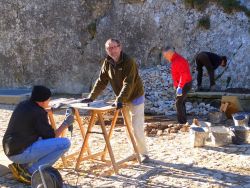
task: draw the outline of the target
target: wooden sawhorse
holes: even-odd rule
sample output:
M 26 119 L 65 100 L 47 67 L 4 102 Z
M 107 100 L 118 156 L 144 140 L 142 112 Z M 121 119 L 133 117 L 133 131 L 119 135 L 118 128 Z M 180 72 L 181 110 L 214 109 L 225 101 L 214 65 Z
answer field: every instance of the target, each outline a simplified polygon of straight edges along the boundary
M 127 130 L 134 149 L 134 153 L 130 156 L 125 159 L 118 162 L 116 162 L 112 148 L 110 144 L 110 140 L 113 132 L 114 126 L 115 128 L 117 118 L 120 110 L 117 110 L 113 107 L 109 105 L 101 107 L 93 107 L 89 106 L 87 107 L 85 106 L 81 103 L 77 103 L 69 105 L 75 109 L 76 114 L 79 114 L 78 109 L 83 109 L 92 111 L 91 112 L 91 117 L 88 125 L 86 134 L 76 163 L 75 170 L 79 170 L 80 165 L 81 161 L 91 159 L 95 159 L 100 156 L 103 162 L 108 162 L 105 160 L 107 152 L 109 154 L 113 168 L 115 173 L 118 174 L 119 166 L 120 165 L 125 162 L 128 161 L 135 159 L 140 163 L 141 163 L 141 159 L 140 158 L 138 149 L 135 140 L 134 136 L 132 132 L 132 127 L 128 118 L 129 117 L 125 109 L 127 107 L 123 107 L 121 110 L 122 111 Z M 94 126 L 96 116 L 101 123 L 101 127 L 105 142 L 105 147 L 103 151 L 93 154 L 89 151 L 88 142 L 88 140 L 90 136 L 93 125 Z M 106 129 L 105 124 L 103 117 L 103 113 L 108 112 L 111 111 L 115 112 L 114 113 L 114 117 L 113 117 L 110 129 L 108 134 Z M 87 153 L 86 157 L 84 154 Z M 82 125 L 81 121 L 80 124 Z
M 81 134 L 83 141 L 86 134 L 86 132 L 83 125 L 80 115 L 78 110 L 76 110 L 74 114 L 75 116 L 75 118 L 80 129 Z M 47 109 L 48 115 L 49 120 L 51 125 L 54 130 L 56 130 L 57 129 L 56 124 L 54 119 L 53 110 L 49 109 Z M 61 157 L 63 164 L 64 167 L 67 167 L 68 166 L 67 161 L 67 159 L 69 159 L 75 156 L 75 155 L 79 155 L 79 152 L 75 152 L 75 153 L 70 154 L 66 156 L 64 155 Z M 66 129 L 61 136 L 64 137 L 66 134 Z M 89 155 L 90 153 L 90 151 L 87 145 L 87 150 Z M 65 108 L 64 108 L 65 110 L 67 109 Z

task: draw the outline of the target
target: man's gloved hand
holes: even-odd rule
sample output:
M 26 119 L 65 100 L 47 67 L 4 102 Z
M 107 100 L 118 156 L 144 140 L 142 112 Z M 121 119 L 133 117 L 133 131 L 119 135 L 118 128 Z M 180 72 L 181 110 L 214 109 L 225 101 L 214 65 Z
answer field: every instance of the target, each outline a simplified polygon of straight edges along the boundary
M 178 96 L 182 96 L 182 88 L 178 87 L 176 91 L 176 95 Z
M 90 98 L 83 98 L 81 101 L 81 103 L 89 103 L 94 101 Z
M 123 107 L 123 103 L 121 102 L 115 102 L 111 105 L 117 108 L 115 109 L 121 109 Z
M 62 124 L 66 126 L 67 124 L 69 126 L 73 124 L 74 120 L 74 116 L 71 114 L 69 115 L 67 115 L 64 120 Z

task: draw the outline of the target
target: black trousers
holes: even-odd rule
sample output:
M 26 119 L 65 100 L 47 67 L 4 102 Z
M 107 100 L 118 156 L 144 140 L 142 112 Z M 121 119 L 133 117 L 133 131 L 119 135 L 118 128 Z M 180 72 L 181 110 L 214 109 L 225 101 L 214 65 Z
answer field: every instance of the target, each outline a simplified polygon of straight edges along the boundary
M 201 86 L 202 84 L 203 67 L 204 65 L 206 68 L 209 76 L 210 82 L 210 87 L 214 85 L 215 85 L 214 73 L 214 69 L 212 64 L 209 58 L 206 54 L 203 53 L 199 54 L 196 58 L 196 62 L 198 74 L 197 77 L 197 82 L 198 86 Z
M 187 96 L 188 91 L 191 89 L 192 85 L 192 81 L 190 82 L 185 84 L 182 90 L 183 93 L 182 96 L 176 96 L 176 100 L 175 103 L 177 111 L 177 117 L 178 123 L 183 124 L 185 124 L 187 122 L 186 113 L 186 108 L 185 104 Z

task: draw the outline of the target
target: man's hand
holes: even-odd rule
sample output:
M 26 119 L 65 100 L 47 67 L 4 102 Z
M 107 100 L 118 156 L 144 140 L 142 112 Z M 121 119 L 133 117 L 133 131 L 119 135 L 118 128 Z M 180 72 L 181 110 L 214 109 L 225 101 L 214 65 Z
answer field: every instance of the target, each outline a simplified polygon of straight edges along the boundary
M 81 101 L 81 103 L 89 103 L 94 101 L 90 98 L 83 98 Z
M 182 88 L 178 87 L 176 91 L 176 95 L 178 96 L 182 96 Z
M 62 106 L 64 105 L 60 103 L 57 103 L 53 105 L 52 104 L 51 109 L 53 112 L 59 109 L 60 109 L 61 105 Z
M 122 102 L 115 102 L 111 105 L 117 108 L 115 109 L 121 109 L 123 106 Z
M 73 124 L 74 120 L 74 116 L 71 114 L 69 115 L 67 115 L 64 120 L 62 124 L 62 125 L 67 126 L 69 126 Z

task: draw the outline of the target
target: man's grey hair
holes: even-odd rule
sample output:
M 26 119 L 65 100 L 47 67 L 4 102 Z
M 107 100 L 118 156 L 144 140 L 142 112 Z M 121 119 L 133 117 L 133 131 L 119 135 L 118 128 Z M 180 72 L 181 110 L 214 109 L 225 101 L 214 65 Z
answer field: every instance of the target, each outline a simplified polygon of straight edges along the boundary
M 166 52 L 170 50 L 173 51 L 175 51 L 175 48 L 170 46 L 165 46 L 167 47 L 162 47 L 162 51 Z
M 119 45 L 121 45 L 121 42 L 117 39 L 113 38 L 109 38 L 106 42 L 110 40 L 111 41 L 117 43 Z

